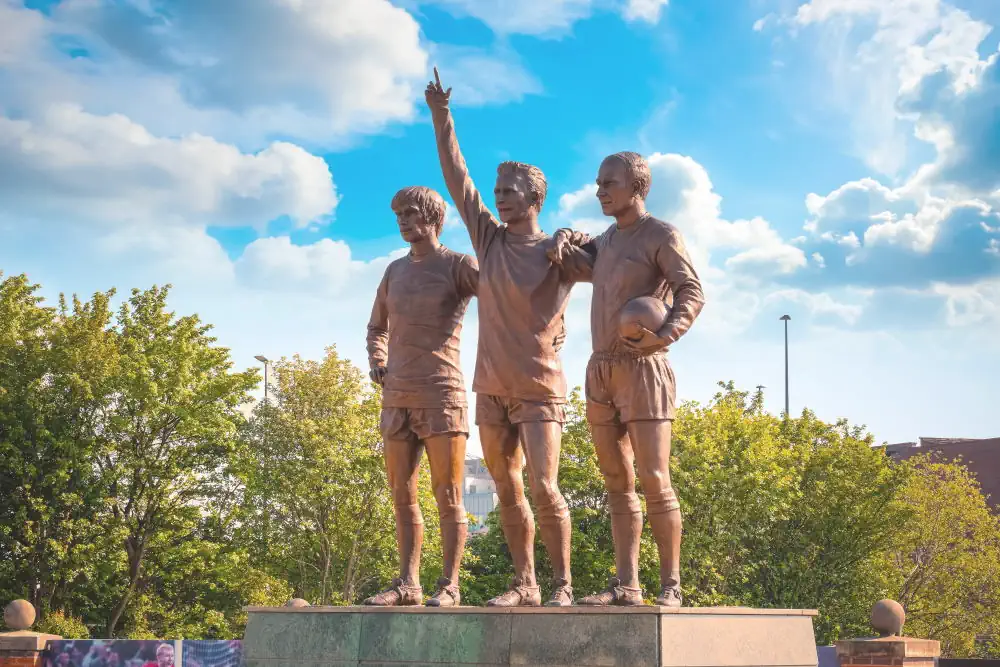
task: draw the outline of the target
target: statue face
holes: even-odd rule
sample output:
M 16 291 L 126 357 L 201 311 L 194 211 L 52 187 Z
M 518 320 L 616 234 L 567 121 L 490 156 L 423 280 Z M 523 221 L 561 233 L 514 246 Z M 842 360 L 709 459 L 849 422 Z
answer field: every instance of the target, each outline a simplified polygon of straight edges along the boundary
M 601 164 L 597 180 L 597 195 L 604 215 L 609 216 L 619 215 L 635 202 L 636 198 L 635 184 L 629 179 L 628 170 L 624 162 L 616 158 L 608 158 Z
M 396 213 L 397 222 L 402 238 L 409 243 L 413 243 L 421 241 L 436 234 L 435 226 L 427 222 L 420 210 L 415 204 L 407 203 L 400 208 L 393 211 Z
M 496 209 L 501 221 L 506 224 L 526 217 L 533 204 L 533 197 L 527 180 L 524 174 L 508 170 L 498 174 L 494 192 Z

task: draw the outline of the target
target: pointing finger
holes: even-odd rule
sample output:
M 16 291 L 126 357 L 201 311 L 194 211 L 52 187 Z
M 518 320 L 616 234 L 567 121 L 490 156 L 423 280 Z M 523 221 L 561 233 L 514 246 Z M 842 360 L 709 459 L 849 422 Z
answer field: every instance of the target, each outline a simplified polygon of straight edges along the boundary
M 433 69 L 436 83 L 439 88 L 441 87 L 441 84 L 438 71 L 436 67 L 436 65 Z

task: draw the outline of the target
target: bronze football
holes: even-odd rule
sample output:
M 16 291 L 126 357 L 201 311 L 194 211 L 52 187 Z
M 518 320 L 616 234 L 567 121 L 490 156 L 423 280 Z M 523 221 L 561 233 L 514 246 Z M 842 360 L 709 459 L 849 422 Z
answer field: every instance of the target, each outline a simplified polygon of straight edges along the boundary
M 650 296 L 633 298 L 621 310 L 619 320 L 619 332 L 622 337 L 630 339 L 636 339 L 641 337 L 640 326 L 654 333 L 659 331 L 666 322 L 669 312 L 667 305 L 662 299 Z

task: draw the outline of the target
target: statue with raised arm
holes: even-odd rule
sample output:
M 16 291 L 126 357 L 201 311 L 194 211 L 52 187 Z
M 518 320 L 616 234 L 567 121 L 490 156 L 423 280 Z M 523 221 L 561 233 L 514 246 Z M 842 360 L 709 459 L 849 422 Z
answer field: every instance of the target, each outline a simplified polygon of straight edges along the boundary
M 384 606 L 419 605 L 424 601 L 418 573 L 424 532 L 423 521 L 417 497 L 417 477 L 421 453 L 427 452 L 440 523 L 444 570 L 433 595 L 425 602 L 429 606 L 455 606 L 460 604 L 458 581 L 460 563 L 467 536 L 467 517 L 462 498 L 464 465 L 468 427 L 466 392 L 460 365 L 460 334 L 466 309 L 477 288 L 479 273 L 476 259 L 444 247 L 438 239 L 444 220 L 445 202 L 437 192 L 425 187 L 408 187 L 397 192 L 391 203 L 402 238 L 409 243 L 411 252 L 389 264 L 377 291 L 368 328 L 367 343 L 372 380 L 383 388 L 380 427 L 383 439 L 385 464 L 392 494 L 401 573 L 387 589 L 364 601 L 366 605 Z
M 678 229 L 646 213 L 644 201 L 652 183 L 648 163 L 637 153 L 623 152 L 608 156 L 599 167 L 597 196 L 604 214 L 615 218 L 615 224 L 594 239 L 570 230 L 557 230 L 550 256 L 558 263 L 567 249 L 580 245 L 594 257 L 591 319 L 593 352 L 586 373 L 587 415 L 609 500 L 617 572 L 606 591 L 580 599 L 582 605 L 638 605 L 644 603 L 638 577 L 638 554 L 643 521 L 635 484 L 635 463 L 646 502 L 647 514 L 659 552 L 661 587 L 656 604 L 671 607 L 681 606 L 680 569 L 681 513 L 670 479 L 671 427 L 675 412 L 675 382 L 666 349 L 686 333 L 704 306 L 703 290 Z
M 490 212 L 470 177 L 458 143 L 449 104 L 451 90 L 444 90 L 435 68 L 435 79 L 426 88 L 426 101 L 431 110 L 442 171 L 450 195 L 467 228 L 480 268 L 478 299 L 479 339 L 473 389 L 476 393 L 476 416 L 486 465 L 497 486 L 501 524 L 516 569 L 510 589 L 487 602 L 489 606 L 540 606 L 542 597 L 535 576 L 533 553 L 535 531 L 534 518 L 525 496 L 522 481 L 522 454 L 527 460 L 530 492 L 537 512 L 539 531 L 553 567 L 553 591 L 546 606 L 567 606 L 573 603 L 570 564 L 570 523 L 568 507 L 556 484 L 567 388 L 556 344 L 573 283 L 589 277 L 589 257 L 581 251 L 564 248 L 567 259 L 557 266 L 548 256 L 553 240 L 539 228 L 538 217 L 546 195 L 546 179 L 539 168 L 519 162 L 504 162 L 498 166 L 494 195 L 499 220 Z

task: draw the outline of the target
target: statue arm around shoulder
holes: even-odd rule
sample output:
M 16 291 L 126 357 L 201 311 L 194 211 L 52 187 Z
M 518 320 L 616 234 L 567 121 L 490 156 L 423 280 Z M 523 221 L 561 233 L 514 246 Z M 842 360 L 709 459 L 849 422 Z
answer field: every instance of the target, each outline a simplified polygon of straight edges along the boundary
M 592 278 L 593 265 L 596 258 L 596 245 L 593 238 L 585 233 L 567 228 L 561 228 L 553 235 L 550 246 L 546 251 L 550 260 L 559 266 L 564 279 L 570 282 L 590 282 Z
M 383 386 L 388 356 L 388 316 L 387 293 L 389 270 L 388 268 L 378 288 L 367 329 L 367 348 L 370 370 L 370 378 L 376 384 Z
M 469 232 L 472 244 L 477 253 L 486 246 L 490 235 L 495 233 L 499 227 L 489 210 L 483 202 L 480 194 L 471 178 L 459 145 L 451 112 L 449 107 L 451 88 L 444 90 L 435 67 L 435 81 L 430 82 L 425 92 L 425 99 L 431 111 L 440 163 L 444 179 L 450 195 Z

